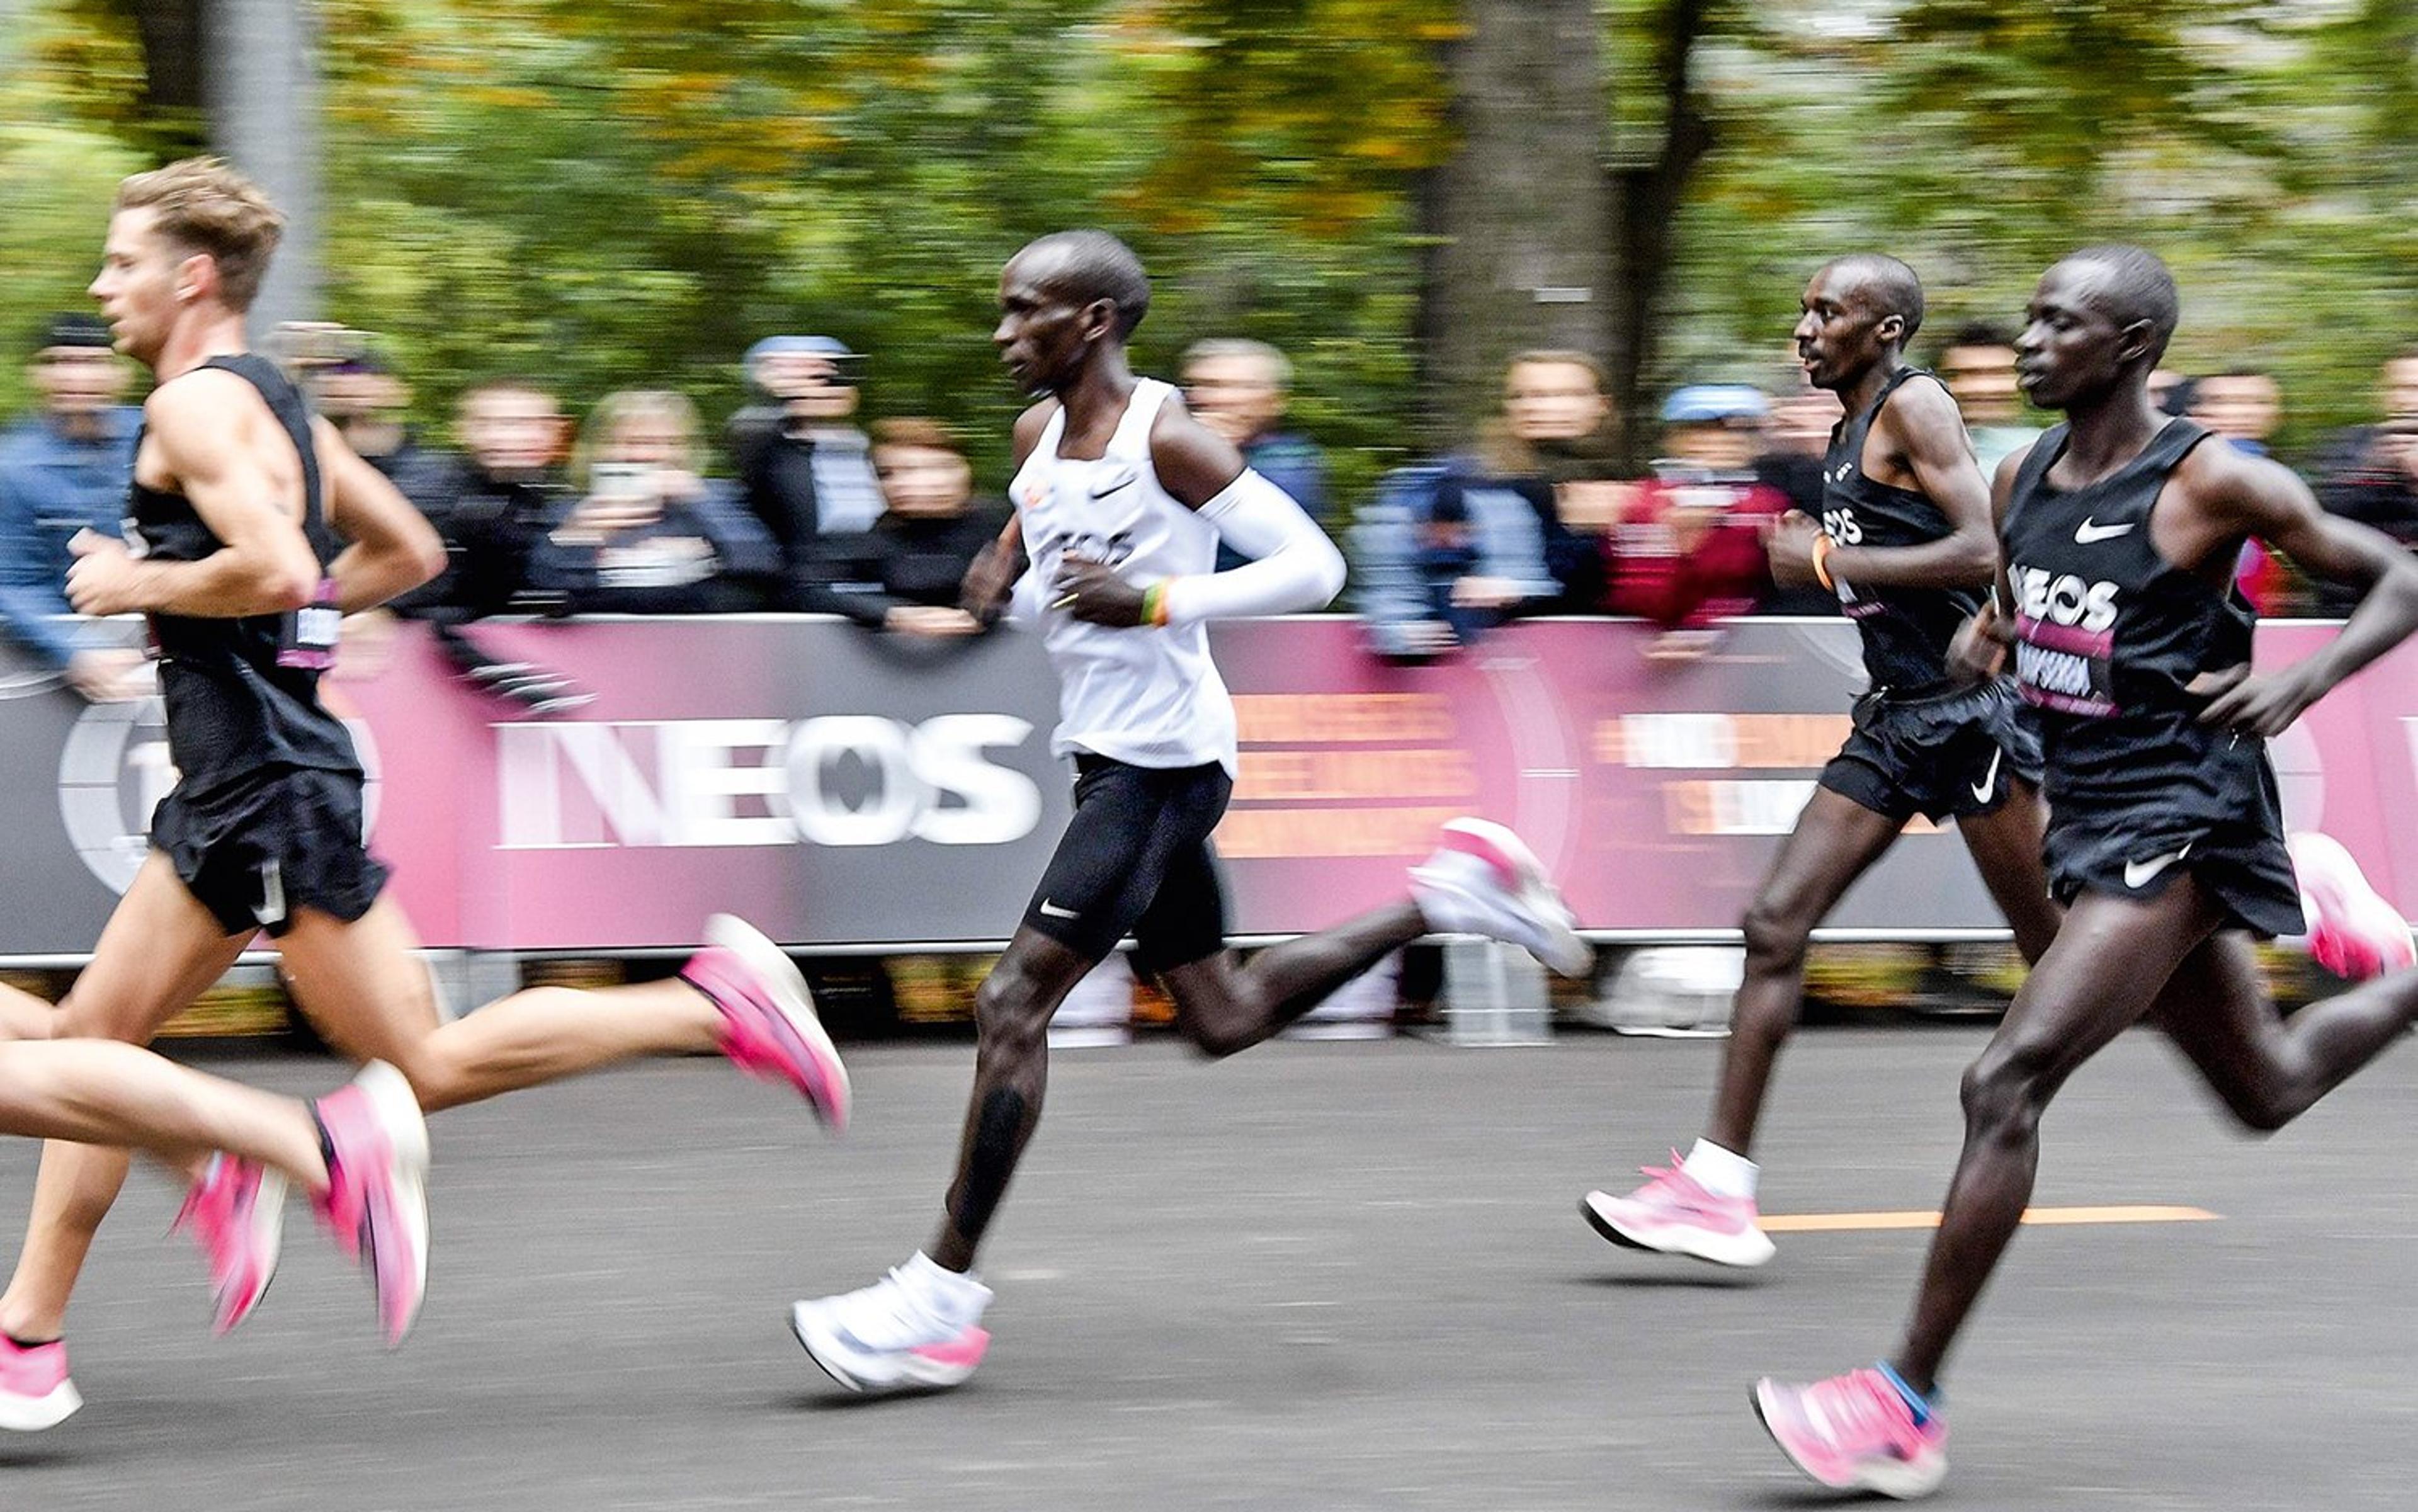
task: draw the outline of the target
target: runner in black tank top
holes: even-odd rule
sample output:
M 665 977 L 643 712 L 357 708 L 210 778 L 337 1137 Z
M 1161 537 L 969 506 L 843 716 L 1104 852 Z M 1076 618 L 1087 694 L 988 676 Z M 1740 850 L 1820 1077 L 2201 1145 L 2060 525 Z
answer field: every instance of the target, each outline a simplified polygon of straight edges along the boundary
M 1886 1363 L 1808 1385 L 1758 1384 L 1757 1411 L 1785 1454 L 1823 1484 L 1917 1496 L 1936 1488 L 1947 1470 L 1936 1391 L 1942 1362 L 2016 1229 L 2032 1190 L 2043 1116 L 2065 1080 L 2127 1026 L 2154 1017 L 2239 1120 L 2262 1131 L 2284 1125 L 2418 1022 L 2418 970 L 2382 977 L 2281 1020 L 2266 997 L 2249 934 L 2299 924 L 2273 781 L 2260 748 L 2326 691 L 2418 629 L 2418 565 L 2378 531 L 2322 512 L 2297 478 L 2152 411 L 2146 384 L 2173 330 L 2179 301 L 2164 265 L 2136 247 L 2077 252 L 2043 277 L 2020 344 L 2022 381 L 2035 403 L 2070 418 L 2000 469 L 1995 496 L 2008 559 L 1997 600 L 1959 640 L 1960 662 L 1993 673 L 2011 649 L 2027 694 L 2042 711 L 2051 810 L 2048 852 L 2067 917 L 1963 1083 L 1967 1135 L 1905 1337 Z M 2230 587 L 2242 542 L 2255 534 L 2315 574 L 2365 589 L 2360 608 L 2334 642 L 2297 665 L 2253 675 L 2247 664 L 2251 616 Z M 2325 887 L 2311 887 L 2319 929 L 2363 927 L 2356 916 L 2380 909 L 2405 960 L 2408 930 L 2346 861 Z
M 1686 1159 L 1626 1197 L 1589 1192 L 1581 1212 L 1601 1236 L 1619 1244 L 1734 1265 L 1761 1265 L 1774 1251 L 1758 1222 L 1758 1168 L 1748 1157 L 1777 1055 L 1798 1017 L 1806 946 L 1813 931 L 1918 814 L 1954 822 L 2027 957 L 2045 949 L 2058 924 L 2041 866 L 2037 747 L 2010 683 L 1951 680 L 1947 664 L 1953 635 L 1978 605 L 1996 566 L 1987 492 L 1952 399 L 1932 375 L 1904 363 L 1903 347 L 1921 323 L 1921 292 L 1913 271 L 1896 260 L 1865 254 L 1824 267 L 1806 288 L 1797 339 L 1812 382 L 1840 393 L 1846 408 L 1826 458 L 1823 520 L 1786 515 L 1769 536 L 1771 570 L 1783 585 L 1820 581 L 1858 623 L 1872 689 L 1854 705 L 1852 729 L 1778 854 L 1742 924 L 1748 954 L 1712 1114 Z
M 2037 785 L 2040 772 L 2037 742 L 2009 684 L 1998 680 L 1978 685 L 1948 676 L 1950 640 L 1982 602 L 1983 583 L 1961 581 L 1859 587 L 1841 570 L 1829 573 L 1844 614 L 1857 623 L 1870 690 L 1854 707 L 1854 733 L 1819 779 L 1821 786 L 1901 823 L 1919 813 L 1935 820 L 1992 814 L 2013 793 L 2015 779 Z M 1954 527 L 1936 501 L 1918 490 L 1877 480 L 1866 470 L 1867 445 L 1887 404 L 1912 379 L 1938 386 L 1928 371 L 1902 366 L 1890 373 L 1875 397 L 1838 424 L 1826 458 L 1822 532 L 1834 547 L 1900 549 L 1928 546 L 1954 535 Z
M 442 543 L 399 492 L 303 408 L 283 378 L 245 351 L 244 313 L 275 246 L 281 217 L 257 188 L 221 161 L 194 159 L 130 178 L 121 187 L 94 289 L 122 351 L 158 374 L 135 463 L 138 558 L 117 541 L 80 537 L 67 591 L 81 613 L 149 615 L 160 649 L 179 786 L 156 815 L 152 846 L 52 1028 L 54 1036 L 147 1041 L 268 927 L 299 1008 L 349 1053 L 388 1061 L 407 1078 L 378 1077 L 399 1104 L 446 1107 L 646 1055 L 725 1051 L 749 1074 L 790 1086 L 827 1122 L 844 1125 L 849 1107 L 848 1078 L 795 969 L 778 946 L 733 916 L 704 920 L 704 948 L 674 978 L 588 992 L 535 988 L 444 1023 L 412 929 L 361 847 L 361 771 L 345 733 L 316 698 L 337 616 L 372 608 L 428 580 L 445 564 Z M 0 1309 L 0 1341 L 57 1341 L 81 1262 L 126 1173 L 125 1154 L 103 1146 L 47 1146 L 38 1203 Z M 368 1239 L 390 1339 L 408 1326 L 424 1281 L 425 1226 L 416 1175 L 381 1200 L 333 1214 L 347 1240 Z M 209 1228 L 239 1242 L 227 1273 L 251 1282 L 221 1289 L 221 1328 L 238 1322 L 263 1290 L 283 1207 L 264 1199 L 256 1166 Z M 0 1371 L 0 1420 L 55 1422 L 73 1395 L 56 1342 L 26 1401 L 26 1369 Z
M 2025 700 L 2036 706 L 2048 762 L 2047 871 L 2061 902 L 2088 885 L 2119 895 L 2148 895 L 2167 886 L 2185 867 L 2246 926 L 2263 936 L 2301 933 L 2303 924 L 2275 779 L 2258 736 L 2200 720 L 2210 699 L 2191 687 L 2205 673 L 2247 664 L 2256 613 L 2229 581 L 2221 588 L 2165 561 L 2152 540 L 2151 513 L 2175 469 L 2210 434 L 2187 420 L 2171 420 L 2115 473 L 2067 493 L 2047 481 L 2069 438 L 2068 426 L 2054 427 L 2031 447 L 2015 478 L 2002 529 L 2013 616 L 2015 674 Z
M 316 684 L 333 651 L 337 615 L 330 606 L 315 604 L 302 610 L 227 619 L 156 613 L 149 618 L 166 706 L 172 756 L 181 775 L 177 793 L 197 798 L 293 768 L 358 775 L 362 771 L 348 732 L 320 703 Z M 232 372 L 255 388 L 297 451 L 303 477 L 304 533 L 323 572 L 342 546 L 324 520 L 323 489 L 308 411 L 300 394 L 274 364 L 254 354 L 209 358 L 200 367 Z M 152 490 L 137 481 L 131 486 L 129 517 L 145 560 L 199 562 L 222 545 L 182 495 Z
M 1945 663 L 1951 638 L 1982 603 L 1983 584 L 1857 588 L 1839 575 L 1835 584 L 1842 612 L 1858 625 L 1870 686 L 1902 698 L 1918 698 L 1966 683 L 1950 681 Z M 1836 425 L 1825 460 L 1822 528 L 1834 542 L 1844 546 L 1898 547 L 1924 545 L 1951 535 L 1953 527 L 1936 501 L 1916 490 L 1876 481 L 1862 470 L 1866 443 L 1884 406 L 1908 380 L 1938 381 L 1929 371 L 1907 365 L 1890 374 L 1872 402 Z
M 318 699 L 318 679 L 332 658 L 340 616 L 325 578 L 311 606 L 271 614 L 221 619 L 155 612 L 148 617 L 160 668 L 170 750 L 180 779 L 152 817 L 152 846 L 170 857 L 187 886 L 231 932 L 258 926 L 283 935 L 295 909 L 308 905 L 346 920 L 360 918 L 384 886 L 388 872 L 364 850 L 363 774 L 350 735 Z M 303 532 L 323 573 L 341 545 L 324 520 L 324 492 L 307 409 L 298 390 L 272 363 L 253 354 L 216 356 L 198 366 L 231 373 L 254 388 L 296 451 L 303 480 Z M 198 562 L 223 545 L 182 495 L 145 487 L 138 479 L 130 492 L 130 529 L 145 561 Z

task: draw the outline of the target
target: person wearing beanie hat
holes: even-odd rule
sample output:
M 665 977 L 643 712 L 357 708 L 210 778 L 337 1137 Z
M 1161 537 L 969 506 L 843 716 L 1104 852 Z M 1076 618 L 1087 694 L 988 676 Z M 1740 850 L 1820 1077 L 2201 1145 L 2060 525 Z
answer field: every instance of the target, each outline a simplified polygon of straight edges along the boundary
M 136 697 L 145 688 L 143 659 L 132 649 L 112 646 L 99 628 L 76 624 L 65 592 L 69 540 L 85 527 L 115 535 L 119 527 L 139 414 L 119 402 L 130 374 L 114 352 L 108 325 L 90 313 L 69 313 L 49 318 L 34 336 L 28 375 L 39 406 L 0 435 L 0 633 L 90 700 Z
M 749 348 L 743 359 L 751 384 L 765 399 L 733 415 L 727 435 L 747 507 L 772 534 L 780 550 L 780 582 L 773 598 L 779 607 L 799 608 L 822 536 L 854 535 L 871 527 L 884 508 L 871 463 L 868 437 L 852 420 L 860 400 L 861 356 L 836 338 L 818 335 L 778 335 L 762 339 Z

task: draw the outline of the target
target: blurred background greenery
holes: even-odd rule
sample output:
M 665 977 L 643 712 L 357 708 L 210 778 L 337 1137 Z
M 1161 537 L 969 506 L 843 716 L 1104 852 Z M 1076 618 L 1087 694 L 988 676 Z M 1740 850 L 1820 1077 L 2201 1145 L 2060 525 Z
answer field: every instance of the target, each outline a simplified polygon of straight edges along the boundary
M 1505 354 L 1525 344 L 1580 344 L 1604 357 L 1633 413 L 1679 380 L 1794 381 L 1784 344 L 1803 278 L 1829 254 L 1872 245 L 1906 256 L 1930 283 L 1936 336 L 1970 318 L 2011 319 L 2043 264 L 2086 240 L 2141 240 L 2174 263 L 2187 305 L 2172 364 L 2193 373 L 2248 362 L 2278 374 L 2288 407 L 2284 454 L 2369 411 L 2378 363 L 2418 335 L 2418 14 L 2409 0 L 320 0 L 324 315 L 385 335 L 429 417 L 477 376 L 522 372 L 556 382 L 576 405 L 629 383 L 684 387 L 718 414 L 742 400 L 738 354 L 765 333 L 829 332 L 869 355 L 867 412 L 947 416 L 979 438 L 994 486 L 1013 395 L 987 344 L 997 267 L 1027 237 L 1065 224 L 1102 224 L 1134 240 L 1159 283 L 1137 359 L 1162 374 L 1190 339 L 1237 333 L 1274 342 L 1296 361 L 1294 420 L 1332 448 L 1347 497 L 1384 466 L 1466 435 Z M 16 342 L 50 310 L 79 307 L 116 176 L 208 144 L 190 74 L 192 0 L 0 0 L 0 333 Z M 23 403 L 22 372 L 0 362 L 0 410 Z

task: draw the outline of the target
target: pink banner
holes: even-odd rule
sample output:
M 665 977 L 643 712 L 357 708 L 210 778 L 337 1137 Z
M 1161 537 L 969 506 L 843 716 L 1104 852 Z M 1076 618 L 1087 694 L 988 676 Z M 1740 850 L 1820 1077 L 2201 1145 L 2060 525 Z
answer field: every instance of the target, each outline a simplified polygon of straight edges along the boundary
M 1068 814 L 1068 771 L 1047 752 L 1057 690 L 1036 643 L 1019 633 L 924 648 L 833 620 L 744 618 L 475 626 L 491 655 L 553 665 L 598 693 L 575 718 L 540 722 L 461 685 L 415 628 L 401 633 L 381 665 L 351 663 L 328 693 L 353 720 L 374 778 L 372 847 L 394 865 L 398 895 L 430 943 L 477 949 L 605 951 L 689 945 L 707 912 L 739 910 L 800 946 L 979 945 L 1012 932 Z M 1218 838 L 1232 881 L 1230 925 L 1239 935 L 1295 934 L 1395 896 L 1444 818 L 1473 812 L 1514 825 L 1537 847 L 1590 930 L 1673 935 L 1731 930 L 1831 753 L 1860 680 L 1853 628 L 1841 620 L 1739 620 L 1707 657 L 1658 662 L 1651 634 L 1628 622 L 1572 620 L 1518 624 L 1438 664 L 1401 668 L 1369 656 L 1354 620 L 1318 618 L 1221 626 L 1216 650 L 1239 704 L 1245 748 L 1235 800 Z M 81 956 L 142 859 L 150 809 L 172 781 L 157 702 L 88 706 L 0 651 L 0 743 L 28 782 L 0 786 L 0 828 L 13 842 L 0 955 Z M 2418 833 L 2389 817 L 2418 812 L 2418 649 L 2402 649 L 2339 690 L 2272 747 L 2291 823 L 2338 837 L 2406 913 L 2418 902 Z M 1956 836 L 1918 823 L 1833 916 L 1835 927 L 1909 938 L 1999 926 Z M 2261 630 L 2261 661 L 2294 660 L 2325 642 L 2332 626 L 2293 622 Z
M 631 948 L 688 942 L 704 912 L 737 909 L 793 943 L 979 942 L 1012 930 L 1066 813 L 1065 774 L 1046 754 L 1055 690 L 1036 646 L 1021 634 L 919 656 L 836 622 L 742 619 L 497 627 L 497 652 L 548 663 L 597 688 L 600 699 L 573 721 L 530 722 L 458 687 L 422 646 L 406 643 L 382 676 L 344 685 L 374 732 L 383 785 L 375 846 L 396 864 L 400 895 L 430 941 L 490 949 Z M 1232 928 L 1244 935 L 1297 933 L 1401 893 L 1403 866 L 1425 853 L 1442 818 L 1476 812 L 1514 825 L 1536 845 L 1590 930 L 1675 933 L 1730 929 L 1837 742 L 1859 681 L 1852 628 L 1835 621 L 1741 621 L 1711 656 L 1674 664 L 1647 658 L 1651 636 L 1630 623 L 1571 620 L 1517 625 L 1446 663 L 1402 668 L 1366 655 L 1354 621 L 1313 619 L 1222 626 L 1216 649 L 1241 712 L 1245 755 L 1234 803 L 1217 839 L 1232 878 Z M 2417 798 L 2418 652 L 2406 651 L 2349 683 L 2273 747 L 2292 822 L 2340 837 L 2406 911 L 2418 843 L 2383 821 Z M 1918 823 L 1833 919 L 1837 926 L 1915 936 L 1998 925 L 1954 833 Z M 2261 659 L 2304 655 L 2332 627 L 2281 624 L 2262 632 Z

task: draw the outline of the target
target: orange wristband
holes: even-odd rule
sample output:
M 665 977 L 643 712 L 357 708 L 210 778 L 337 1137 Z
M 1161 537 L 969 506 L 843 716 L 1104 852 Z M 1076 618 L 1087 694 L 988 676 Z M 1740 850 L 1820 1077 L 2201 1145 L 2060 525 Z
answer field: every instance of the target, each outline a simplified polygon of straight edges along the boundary
M 1812 569 L 1818 582 L 1826 590 L 1836 591 L 1836 586 L 1827 567 L 1827 559 L 1836 543 L 1826 534 L 1816 536 L 1810 550 Z
M 1166 588 L 1171 578 L 1153 584 L 1145 589 L 1142 598 L 1141 616 L 1143 624 L 1161 627 L 1169 623 Z

